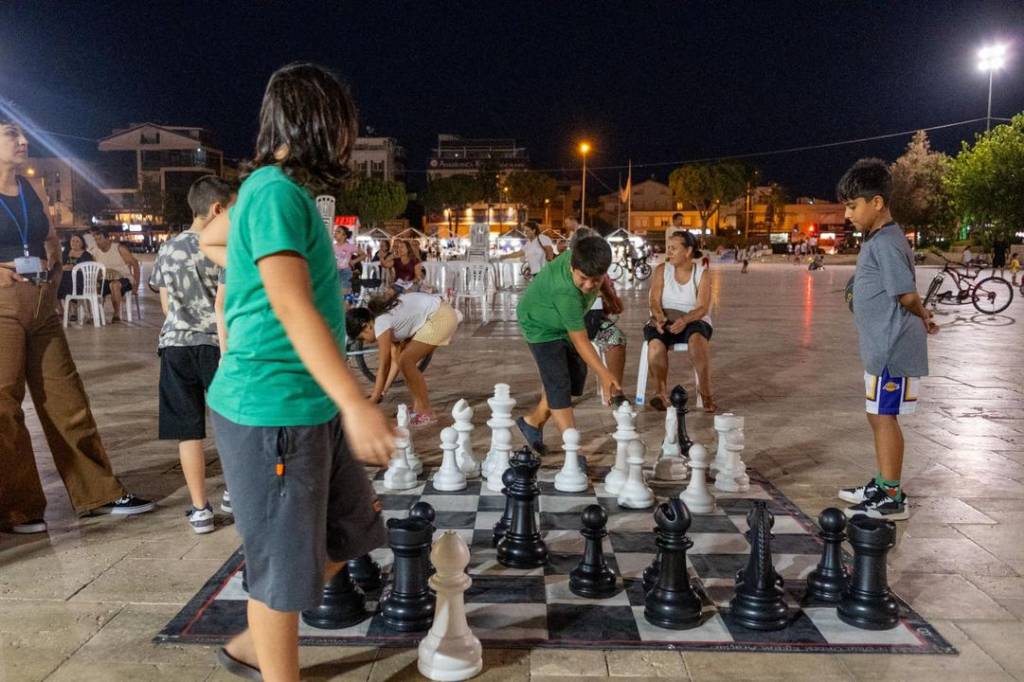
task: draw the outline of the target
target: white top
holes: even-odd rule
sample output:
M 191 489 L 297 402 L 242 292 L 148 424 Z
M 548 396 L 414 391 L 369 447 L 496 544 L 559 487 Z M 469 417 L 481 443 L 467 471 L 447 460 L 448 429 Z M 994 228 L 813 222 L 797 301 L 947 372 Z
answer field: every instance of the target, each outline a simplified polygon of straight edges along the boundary
M 962 253 L 962 263 L 967 264 L 973 259 L 973 255 L 969 247 L 965 247 L 964 251 Z
M 118 243 L 112 242 L 107 251 L 103 251 L 98 245 L 91 252 L 96 261 L 104 265 L 107 269 L 106 278 L 112 280 L 124 277 L 129 277 L 130 273 L 130 269 L 120 252 Z
M 378 337 L 386 331 L 391 328 L 394 340 L 399 342 L 411 338 L 423 327 L 428 317 L 438 309 L 442 300 L 440 296 L 423 293 L 405 293 L 398 296 L 399 304 L 374 319 L 374 333 Z
M 532 274 L 535 275 L 547 264 L 547 257 L 545 251 L 545 247 L 551 247 L 554 252 L 554 242 L 547 236 L 542 234 L 536 239 L 527 241 L 523 248 L 526 261 Z
M 692 274 L 689 281 L 684 284 L 677 283 L 675 276 L 675 267 L 669 262 L 664 262 L 664 283 L 661 301 L 661 308 L 681 311 L 687 313 L 697 307 L 697 290 L 706 269 L 699 260 L 694 260 Z M 710 325 L 711 319 L 709 314 L 705 314 L 702 319 Z

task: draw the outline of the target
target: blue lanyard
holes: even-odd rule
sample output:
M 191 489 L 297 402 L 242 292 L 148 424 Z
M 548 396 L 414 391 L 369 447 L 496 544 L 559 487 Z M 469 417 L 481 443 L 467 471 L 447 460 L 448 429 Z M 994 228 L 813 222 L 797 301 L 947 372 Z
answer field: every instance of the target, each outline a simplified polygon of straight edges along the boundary
M 29 225 L 29 221 L 25 196 L 25 192 L 20 177 L 17 181 L 22 212 L 24 223 L 24 229 L 14 213 L 4 200 L 0 200 L 0 203 L 6 211 L 16 226 L 22 242 L 25 257 L 29 257 L 30 253 L 28 239 Z

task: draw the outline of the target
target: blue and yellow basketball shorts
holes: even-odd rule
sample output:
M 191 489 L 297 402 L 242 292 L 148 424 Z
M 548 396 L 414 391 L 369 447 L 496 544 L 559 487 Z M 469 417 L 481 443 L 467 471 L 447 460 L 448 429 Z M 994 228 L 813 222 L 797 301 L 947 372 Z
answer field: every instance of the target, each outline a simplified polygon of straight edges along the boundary
M 867 413 L 878 415 L 907 415 L 915 413 L 920 387 L 920 377 L 895 377 L 890 375 L 886 367 L 880 377 L 868 372 L 864 372 L 866 408 Z

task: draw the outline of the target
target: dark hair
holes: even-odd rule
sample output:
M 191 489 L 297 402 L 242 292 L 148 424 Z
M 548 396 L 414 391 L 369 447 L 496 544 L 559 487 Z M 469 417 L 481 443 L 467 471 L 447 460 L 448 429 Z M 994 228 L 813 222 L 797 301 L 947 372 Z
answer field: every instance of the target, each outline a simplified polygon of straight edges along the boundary
M 105 228 L 101 227 L 93 227 L 88 230 L 88 232 L 94 235 L 99 235 L 105 237 L 109 237 L 109 230 Z
M 570 250 L 574 248 L 578 242 L 584 239 L 594 237 L 600 237 L 599 233 L 593 229 L 585 226 L 581 226 L 574 231 L 572 236 L 569 241 L 569 248 Z
M 892 177 L 888 165 L 882 159 L 874 158 L 865 158 L 857 161 L 851 168 L 847 170 L 837 184 L 837 197 L 840 202 L 845 202 L 860 198 L 869 200 L 876 196 L 881 196 L 886 205 L 890 202 L 892 190 Z
M 588 277 L 596 277 L 606 274 L 611 264 L 612 256 L 610 247 L 607 241 L 600 237 L 586 237 L 575 243 L 571 250 L 571 267 L 580 271 Z
M 347 163 L 358 132 L 356 107 L 348 89 L 335 75 L 323 67 L 309 63 L 292 63 L 277 70 L 270 78 L 262 102 L 254 158 L 243 165 L 242 179 L 260 167 L 278 164 L 289 177 L 313 195 L 333 192 L 339 189 L 348 172 Z M 288 148 L 287 156 L 281 161 L 274 155 L 283 145 Z
M 357 338 L 365 329 L 369 325 L 373 323 L 373 315 L 366 307 L 358 307 L 346 311 L 345 315 L 346 333 L 348 338 L 353 339 Z
M 187 201 L 194 217 L 206 216 L 214 203 L 220 203 L 225 206 L 229 203 L 234 192 L 232 186 L 225 180 L 213 175 L 205 175 L 196 180 L 191 186 L 188 192 Z
M 669 237 L 669 239 L 678 239 L 682 241 L 684 245 L 692 249 L 692 258 L 696 259 L 702 257 L 702 253 L 698 246 L 698 239 L 689 231 L 684 229 L 673 232 Z
M 343 226 L 339 225 L 334 227 L 334 231 L 336 232 L 340 229 L 346 236 L 349 240 L 352 236 L 351 231 Z
M 678 216 L 678 218 L 683 219 L 684 217 L 682 213 L 681 212 L 677 212 L 672 215 L 672 220 L 675 220 Z
M 541 231 L 539 223 L 535 220 L 529 220 L 524 223 L 524 227 L 531 230 L 535 233 L 539 235 Z

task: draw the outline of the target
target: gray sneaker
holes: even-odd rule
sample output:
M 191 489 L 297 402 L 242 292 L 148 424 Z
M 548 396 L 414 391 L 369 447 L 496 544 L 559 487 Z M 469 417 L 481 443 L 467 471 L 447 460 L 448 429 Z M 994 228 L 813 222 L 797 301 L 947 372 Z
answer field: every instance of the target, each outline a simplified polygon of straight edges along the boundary
M 225 489 L 222 498 L 220 506 L 221 511 L 227 514 L 233 515 L 233 510 L 231 504 L 230 494 L 228 489 Z
M 194 532 L 198 534 L 203 534 L 211 532 L 215 530 L 215 518 L 211 507 L 209 503 L 202 509 L 197 509 L 193 507 L 185 513 Z

